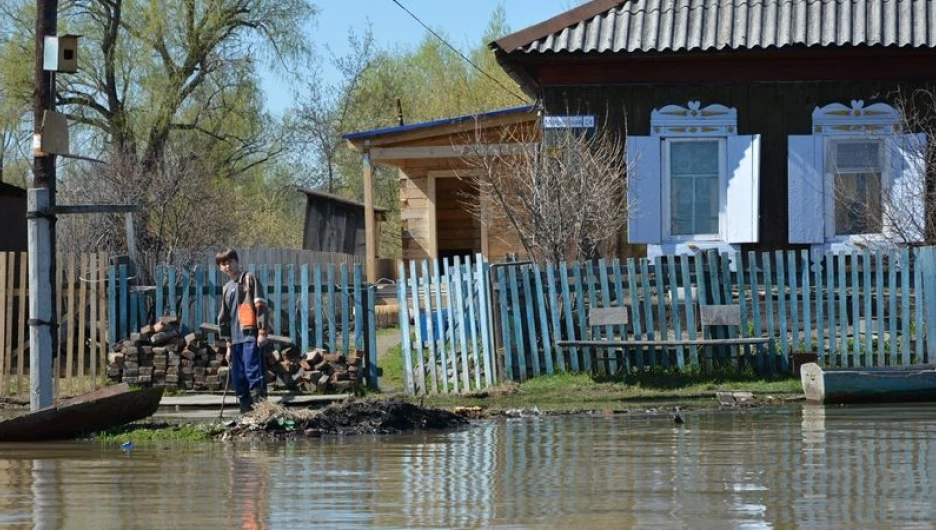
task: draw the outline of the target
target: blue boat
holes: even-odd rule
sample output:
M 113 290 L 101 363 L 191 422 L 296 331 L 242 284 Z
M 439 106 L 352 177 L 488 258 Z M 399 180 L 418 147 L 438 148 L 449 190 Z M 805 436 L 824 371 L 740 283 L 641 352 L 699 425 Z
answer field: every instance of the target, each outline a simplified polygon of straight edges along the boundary
M 884 403 L 936 401 L 936 365 L 931 364 L 925 365 L 872 367 L 825 368 L 816 363 L 808 363 L 801 366 L 801 381 L 806 400 L 811 403 L 829 404 Z

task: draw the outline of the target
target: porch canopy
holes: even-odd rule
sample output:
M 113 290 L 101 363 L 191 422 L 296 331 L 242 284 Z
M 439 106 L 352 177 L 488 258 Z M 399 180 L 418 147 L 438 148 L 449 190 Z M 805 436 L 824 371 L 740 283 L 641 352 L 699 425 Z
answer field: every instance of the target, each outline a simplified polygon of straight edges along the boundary
M 368 282 L 376 282 L 377 237 L 374 222 L 373 170 L 376 163 L 398 168 L 400 176 L 400 200 L 403 259 L 435 259 L 458 255 L 481 253 L 487 258 L 496 258 L 516 249 L 517 245 L 511 245 L 506 232 L 486 223 L 477 223 L 466 204 L 472 192 L 469 182 L 457 177 L 471 170 L 470 158 L 487 153 L 508 153 L 523 148 L 522 142 L 537 138 L 538 105 L 528 105 L 447 119 L 352 133 L 343 136 L 351 148 L 363 154 L 363 175 L 365 216 L 366 272 Z

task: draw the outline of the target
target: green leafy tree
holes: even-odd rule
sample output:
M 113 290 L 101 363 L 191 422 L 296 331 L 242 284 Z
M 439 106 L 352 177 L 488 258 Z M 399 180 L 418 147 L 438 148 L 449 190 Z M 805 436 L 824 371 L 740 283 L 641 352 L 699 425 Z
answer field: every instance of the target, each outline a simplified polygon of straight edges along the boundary
M 58 31 L 82 34 L 79 73 L 57 76 L 57 105 L 70 119 L 73 151 L 105 160 L 110 169 L 90 167 L 82 163 L 65 163 L 60 173 L 62 202 L 136 202 L 144 206 L 137 236 L 138 248 L 158 253 L 230 242 L 253 210 L 254 201 L 240 193 L 258 189 L 252 184 L 270 179 L 263 171 L 282 153 L 281 126 L 264 112 L 262 95 L 258 85 L 260 65 L 265 64 L 281 74 L 304 62 L 311 52 L 303 25 L 317 12 L 309 0 L 61 0 Z M 0 54 L 29 44 L 28 55 L 32 56 L 31 4 L 26 0 L 4 2 L 5 24 Z M 122 219 L 101 222 L 94 228 L 107 233 L 87 238 L 79 225 L 93 223 L 68 219 L 60 224 L 60 242 L 83 247 L 96 240 L 104 250 L 123 249 Z M 31 61 L 18 61 L 28 66 L 18 73 L 5 66 L 0 73 L 0 90 L 31 83 Z M 90 178 L 107 174 L 103 181 Z

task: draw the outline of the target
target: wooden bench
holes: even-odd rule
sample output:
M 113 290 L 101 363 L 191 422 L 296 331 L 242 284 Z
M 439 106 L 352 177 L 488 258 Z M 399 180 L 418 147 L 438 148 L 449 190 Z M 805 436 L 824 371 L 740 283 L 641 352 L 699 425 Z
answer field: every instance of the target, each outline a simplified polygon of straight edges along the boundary
M 629 349 L 653 347 L 662 348 L 684 347 L 729 346 L 733 345 L 746 346 L 766 344 L 770 342 L 770 337 L 739 337 L 732 338 L 715 338 L 641 339 L 611 338 L 596 340 L 562 340 L 555 342 L 558 347 L 593 347 L 597 349 L 594 353 L 595 359 L 608 359 L 609 357 L 599 355 L 598 350 L 606 348 L 616 348 Z M 708 327 L 721 326 L 736 327 L 741 331 L 740 305 L 703 305 L 699 307 L 701 325 L 703 330 Z M 630 324 L 629 313 L 629 306 L 590 308 L 588 315 L 588 327 L 619 326 L 626 326 Z

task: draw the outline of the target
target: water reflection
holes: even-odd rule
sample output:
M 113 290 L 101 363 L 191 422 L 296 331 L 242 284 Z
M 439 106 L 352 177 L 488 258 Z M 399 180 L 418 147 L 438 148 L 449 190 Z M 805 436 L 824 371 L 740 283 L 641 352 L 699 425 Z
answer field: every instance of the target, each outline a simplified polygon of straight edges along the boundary
M 735 413 L 700 413 L 684 415 L 687 424 L 675 427 L 668 416 L 605 415 L 525 419 L 485 423 L 456 433 L 318 440 L 275 445 L 251 444 L 159 445 L 141 444 L 128 456 L 116 444 L 78 443 L 0 447 L 0 497 L 0 526 L 48 528 L 375 528 L 831 528 L 932 528 L 936 461 L 932 441 L 936 411 L 924 406 L 896 408 L 806 408 L 764 409 Z

